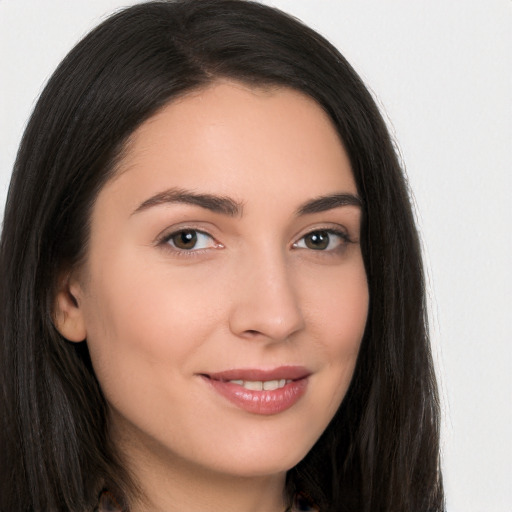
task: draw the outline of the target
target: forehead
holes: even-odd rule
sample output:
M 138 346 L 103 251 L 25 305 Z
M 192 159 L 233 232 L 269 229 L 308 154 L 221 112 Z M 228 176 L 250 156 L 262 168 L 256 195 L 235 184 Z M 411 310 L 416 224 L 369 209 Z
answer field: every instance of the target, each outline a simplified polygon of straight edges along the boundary
M 133 195 L 151 195 L 166 187 L 179 186 L 189 189 L 204 188 L 219 194 L 238 196 L 243 201 L 257 189 L 268 195 L 277 197 L 285 191 L 291 195 L 297 187 L 300 194 L 321 195 L 333 189 L 356 193 L 349 161 L 338 134 L 328 116 L 313 99 L 297 91 L 286 88 L 254 88 L 237 82 L 223 81 L 193 92 L 171 102 L 137 129 L 127 145 L 114 182 L 132 182 Z

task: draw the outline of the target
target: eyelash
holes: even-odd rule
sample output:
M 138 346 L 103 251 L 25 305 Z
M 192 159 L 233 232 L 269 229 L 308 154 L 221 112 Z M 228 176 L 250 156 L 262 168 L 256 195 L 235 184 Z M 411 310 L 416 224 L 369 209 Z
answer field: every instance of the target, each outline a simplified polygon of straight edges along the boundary
M 199 255 L 210 249 L 221 249 L 225 247 L 220 243 L 215 241 L 214 237 L 207 232 L 194 228 L 183 228 L 168 234 L 167 234 L 157 241 L 158 245 L 163 246 L 174 254 L 181 257 L 194 257 Z M 339 253 L 345 246 L 353 241 L 345 231 L 329 228 L 318 228 L 304 234 L 297 241 L 292 244 L 292 249 L 308 249 L 313 252 L 328 254 L 332 254 Z M 212 246 L 198 249 L 194 247 L 189 249 L 182 249 L 171 243 L 172 239 L 178 236 L 187 233 L 208 237 L 212 242 Z M 329 244 L 332 242 L 331 237 L 334 236 L 340 239 L 339 243 L 335 248 L 327 249 L 314 249 L 310 247 L 300 247 L 299 243 L 307 238 L 306 237 L 321 233 L 329 235 Z
M 292 245 L 295 249 L 308 249 L 315 252 L 331 254 L 338 253 L 349 243 L 353 242 L 347 233 L 343 231 L 331 228 L 319 228 L 314 230 L 310 231 L 302 236 L 299 240 Z M 310 247 L 299 247 L 299 243 L 304 240 L 309 236 L 323 234 L 328 234 L 328 242 L 330 245 L 332 237 L 334 236 L 339 238 L 339 242 L 335 248 L 327 249 L 314 249 Z
M 194 228 L 183 228 L 168 234 L 167 234 L 158 241 L 158 245 L 163 246 L 177 256 L 192 257 L 199 255 L 212 248 L 219 249 L 225 247 L 220 243 L 215 241 L 212 235 L 204 231 Z M 197 235 L 208 237 L 212 242 L 211 246 L 209 247 L 198 249 L 193 248 L 189 249 L 182 249 L 171 243 L 173 238 L 187 233 L 193 233 L 197 238 Z

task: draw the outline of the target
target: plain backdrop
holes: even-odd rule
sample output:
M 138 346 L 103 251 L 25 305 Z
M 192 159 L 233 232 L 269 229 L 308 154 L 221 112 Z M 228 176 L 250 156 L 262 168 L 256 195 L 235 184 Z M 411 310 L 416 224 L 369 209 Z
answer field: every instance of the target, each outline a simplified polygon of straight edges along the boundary
M 415 198 L 418 222 L 424 246 L 429 283 L 433 349 L 440 379 L 443 404 L 443 462 L 449 512 L 512 512 L 512 381 L 511 277 L 512 220 L 511 209 L 512 77 L 512 0 L 276 0 L 266 1 L 302 19 L 333 42 L 350 61 L 373 92 L 396 139 Z M 2 209 L 19 140 L 38 94 L 55 67 L 81 36 L 115 10 L 135 2 L 127 0 L 0 0 L 0 203 Z

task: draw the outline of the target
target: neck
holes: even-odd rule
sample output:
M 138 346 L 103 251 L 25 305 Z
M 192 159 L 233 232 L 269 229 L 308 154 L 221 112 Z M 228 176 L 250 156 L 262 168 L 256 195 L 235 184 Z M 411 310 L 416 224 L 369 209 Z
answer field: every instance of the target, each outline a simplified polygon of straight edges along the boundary
M 178 479 L 176 474 L 168 475 L 161 479 L 155 479 L 153 470 L 150 477 L 141 482 L 144 495 L 130 507 L 130 512 L 143 512 L 149 510 L 156 512 L 203 512 L 207 510 L 211 512 L 274 512 L 283 512 L 285 508 L 285 502 L 283 496 L 284 479 L 278 482 L 267 479 L 217 478 L 206 476 L 194 475 L 194 480 L 184 478 L 183 472 Z

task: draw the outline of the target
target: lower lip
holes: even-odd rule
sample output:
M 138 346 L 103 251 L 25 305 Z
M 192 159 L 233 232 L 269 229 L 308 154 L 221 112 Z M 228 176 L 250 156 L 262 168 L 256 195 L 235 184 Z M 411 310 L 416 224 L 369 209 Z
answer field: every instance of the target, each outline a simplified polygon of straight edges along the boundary
M 271 415 L 280 413 L 292 407 L 302 396 L 305 392 L 307 387 L 308 377 L 290 382 L 283 387 L 275 390 L 267 390 L 257 391 L 249 390 L 240 385 L 227 381 L 216 380 L 204 377 L 207 382 L 212 386 L 214 390 L 238 407 L 248 412 L 263 415 Z

